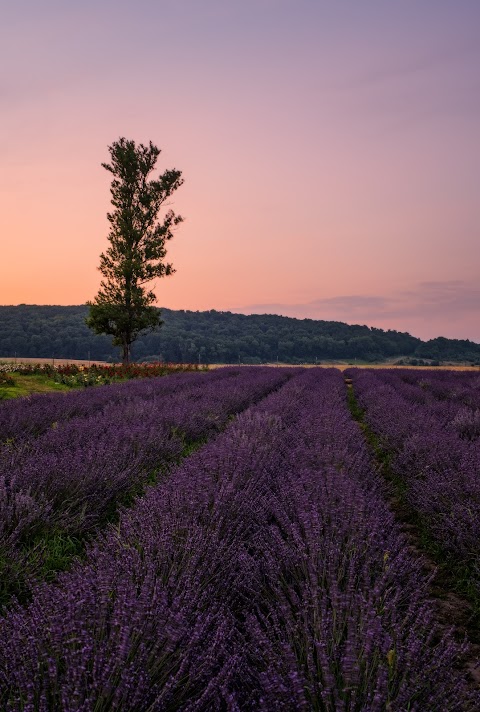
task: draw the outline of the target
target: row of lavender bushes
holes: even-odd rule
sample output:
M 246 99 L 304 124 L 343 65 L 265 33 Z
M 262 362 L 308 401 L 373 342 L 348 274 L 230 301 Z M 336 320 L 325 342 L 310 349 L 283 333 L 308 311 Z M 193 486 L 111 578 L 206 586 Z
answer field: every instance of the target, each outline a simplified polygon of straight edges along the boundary
M 392 472 L 404 485 L 406 499 L 413 511 L 419 514 L 424 528 L 442 552 L 447 555 L 473 591 L 480 604 L 480 552 L 478 544 L 480 537 L 480 430 L 477 426 L 478 413 L 475 393 L 478 388 L 477 377 L 459 379 L 456 373 L 439 375 L 431 374 L 428 381 L 433 387 L 422 387 L 422 381 L 406 381 L 403 373 L 360 370 L 353 369 L 347 373 L 353 379 L 353 387 L 360 406 L 365 410 L 365 420 L 376 435 L 384 452 L 388 453 Z M 428 391 L 457 393 L 460 382 L 462 398 L 449 400 L 439 399 Z M 472 393 L 471 401 L 467 397 L 469 387 Z
M 222 428 L 230 417 L 284 382 L 291 374 L 292 370 L 256 369 L 245 368 L 132 382 L 117 386 L 106 386 L 83 393 L 63 395 L 19 402 L 8 408 L 11 423 L 16 421 L 20 428 L 31 408 L 37 416 L 37 437 L 14 431 L 7 442 L 0 446 L 0 538 L 1 602 L 5 604 L 12 592 L 23 595 L 28 593 L 28 579 L 35 574 L 49 575 L 48 569 L 64 565 L 62 549 L 75 550 L 78 540 L 90 536 L 114 513 L 118 502 L 138 489 L 160 469 L 180 456 L 186 445 L 210 436 Z
M 89 418 L 101 412 L 107 406 L 111 406 L 116 403 L 121 404 L 130 399 L 137 398 L 149 400 L 162 398 L 175 393 L 192 384 L 203 382 L 206 373 L 182 372 L 165 377 L 135 380 L 126 391 L 123 383 L 112 384 L 107 388 L 99 388 L 74 391 L 67 394 L 52 393 L 46 394 L 33 394 L 26 398 L 8 400 L 0 403 L 0 442 L 19 442 L 39 435 L 62 422 L 72 418 L 85 417 Z M 219 369 L 208 373 L 208 383 L 230 377 L 234 373 L 233 369 Z
M 421 379 L 417 372 L 413 378 L 409 372 L 402 374 L 402 379 L 406 382 L 412 384 L 416 391 L 420 390 L 427 393 L 430 397 L 428 402 L 435 406 L 438 412 L 443 413 L 450 414 L 454 417 L 447 418 L 446 423 L 458 433 L 463 439 L 475 440 L 480 437 L 480 372 L 446 371 L 437 375 L 437 371 Z M 445 416 L 441 415 L 443 422 L 445 422 Z
M 411 403 L 427 406 L 430 417 L 434 415 L 442 426 L 455 431 L 464 438 L 474 440 L 480 436 L 480 376 L 478 372 L 452 371 L 429 371 L 422 373 L 408 369 L 386 369 L 377 371 L 377 376 L 381 382 L 400 390 L 403 399 Z
M 453 402 L 475 409 L 480 407 L 480 370 L 470 371 L 455 371 L 451 370 L 439 371 L 421 371 L 409 369 L 402 370 L 398 374 L 403 381 L 419 387 L 427 393 L 432 395 L 437 400 Z
M 347 410 L 343 380 L 337 371 L 316 369 L 298 374 L 279 390 L 239 416 L 221 434 L 181 463 L 167 480 L 152 488 L 91 546 L 86 562 L 60 577 L 56 585 L 38 584 L 31 605 L 10 611 L 0 623 L 0 702 L 5 711 L 61 710 L 68 712 L 203 710 L 241 710 L 404 711 L 430 712 L 478 709 L 480 698 L 468 692 L 455 666 L 464 649 L 454 644 L 449 635 L 435 630 L 420 563 L 412 558 L 385 502 L 381 481 L 372 470 L 362 435 Z

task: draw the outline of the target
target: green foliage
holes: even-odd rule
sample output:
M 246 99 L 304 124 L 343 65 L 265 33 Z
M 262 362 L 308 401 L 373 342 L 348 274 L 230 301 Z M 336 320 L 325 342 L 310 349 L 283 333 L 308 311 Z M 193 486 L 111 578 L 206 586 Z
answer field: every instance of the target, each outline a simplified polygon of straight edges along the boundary
M 14 398 L 30 395 L 34 393 L 44 393 L 52 391 L 66 391 L 70 388 L 66 385 L 55 382 L 54 377 L 48 374 L 36 373 L 25 374 L 19 373 L 14 376 L 13 383 L 0 383 L 0 400 L 4 400 Z
M 424 342 L 406 333 L 332 321 L 293 318 L 274 315 L 246 315 L 215 311 L 176 311 L 162 308 L 163 325 L 161 330 L 140 335 L 132 346 L 132 358 L 136 361 L 163 361 L 173 363 L 259 363 L 277 363 L 277 356 L 280 363 L 317 363 L 341 360 L 363 362 L 406 357 L 421 358 L 415 355 L 420 348 L 428 347 L 432 342 Z M 50 357 L 99 361 L 118 361 L 117 350 L 106 335 L 95 335 L 84 324 L 89 309 L 85 306 L 44 306 L 21 305 L 17 306 L 0 306 L 0 355 L 45 358 Z M 480 360 L 480 345 L 470 341 L 447 340 L 438 345 L 438 354 L 431 353 L 433 360 L 459 362 Z M 449 359 L 440 352 L 440 347 L 449 353 Z
M 183 182 L 180 171 L 167 169 L 157 180 L 147 180 L 155 167 L 160 151 L 152 142 L 145 146 L 123 138 L 109 146 L 111 164 L 101 164 L 113 177 L 111 188 L 113 212 L 106 214 L 110 224 L 109 240 L 110 244 L 105 253 L 101 253 L 99 269 L 103 276 L 100 289 L 94 301 L 89 303 L 90 310 L 86 323 L 95 333 L 113 335 L 113 345 L 122 347 L 122 361 L 127 364 L 130 360 L 131 345 L 141 333 L 155 330 L 161 323 L 159 310 L 151 306 L 156 300 L 155 294 L 144 286 L 156 278 L 169 276 L 174 273 L 173 265 L 164 262 L 166 251 L 165 243 L 173 237 L 173 228 L 184 219 L 169 209 L 162 222 L 158 222 L 158 214 L 163 204 Z
M 86 371 L 80 371 L 76 373 L 67 374 L 59 372 L 54 375 L 55 382 L 63 384 L 73 388 L 82 387 L 86 387 L 98 385 L 104 385 L 108 384 L 112 381 L 106 376 L 97 375 L 97 373 L 88 370 Z
M 458 359 L 458 354 L 462 353 L 462 360 L 467 361 L 471 361 L 473 365 L 480 365 L 480 349 L 479 345 L 468 340 L 448 339 L 444 337 L 438 337 L 425 343 L 421 343 L 416 350 L 416 356 L 422 358 L 433 359 L 439 361 L 441 360 L 454 361 Z
M 179 372 L 205 370 L 206 366 L 201 367 L 197 364 L 184 364 L 150 363 L 122 365 L 100 365 L 94 364 L 88 367 L 74 364 L 60 365 L 34 363 L 0 364 L 0 369 L 9 369 L 4 371 L 0 370 L 0 400 L 53 391 L 66 391 L 72 388 L 77 388 L 108 384 L 113 382 L 139 378 L 144 378 L 164 376 Z M 15 373 L 15 380 L 10 374 Z
M 53 377 L 57 383 L 62 383 L 74 387 L 84 387 L 109 384 L 115 382 L 139 378 L 159 377 L 181 372 L 190 371 L 206 370 L 206 367 L 200 367 L 196 364 L 143 363 L 145 364 L 111 365 L 93 365 L 89 367 L 70 365 L 58 368 Z
M 16 385 L 14 380 L 8 373 L 0 372 L 0 386 L 4 386 L 9 385 L 7 386 L 12 386 Z

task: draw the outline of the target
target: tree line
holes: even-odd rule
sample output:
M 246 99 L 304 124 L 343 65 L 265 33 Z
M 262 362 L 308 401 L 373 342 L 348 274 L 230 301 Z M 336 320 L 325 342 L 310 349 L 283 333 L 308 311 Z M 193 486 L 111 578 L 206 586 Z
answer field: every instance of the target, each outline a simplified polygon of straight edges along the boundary
M 406 333 L 338 322 L 294 318 L 272 315 L 245 315 L 211 310 L 205 312 L 164 309 L 160 311 L 164 324 L 160 330 L 141 334 L 132 345 L 132 358 L 137 361 L 158 360 L 170 362 L 197 363 L 313 363 L 338 359 L 377 362 L 392 358 L 425 359 L 476 362 L 480 363 L 480 345 L 471 342 L 439 338 L 425 342 Z M 0 306 L 0 356 L 42 358 L 89 359 L 93 361 L 119 361 L 119 353 L 108 335 L 95 335 L 85 324 L 89 306 L 52 306 L 20 305 L 16 306 Z

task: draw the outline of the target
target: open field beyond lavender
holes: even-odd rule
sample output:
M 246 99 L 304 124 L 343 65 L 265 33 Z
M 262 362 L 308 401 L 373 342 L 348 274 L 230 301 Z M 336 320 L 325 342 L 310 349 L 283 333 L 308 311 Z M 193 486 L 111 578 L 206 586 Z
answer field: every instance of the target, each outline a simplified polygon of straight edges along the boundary
M 48 393 L 54 391 L 68 391 L 74 388 L 78 388 L 102 385 L 134 379 L 147 378 L 170 375 L 176 373 L 208 370 L 205 366 L 194 364 L 172 364 L 161 362 L 138 364 L 134 363 L 129 365 L 83 362 L 79 361 L 75 362 L 27 359 L 22 361 L 12 359 L 8 360 L 0 360 L 0 401 L 40 393 Z
M 474 666 L 480 594 L 480 446 L 480 378 L 478 373 L 390 370 L 234 367 L 202 373 L 182 373 L 0 403 L 0 708 L 13 711 L 202 710 L 438 711 L 480 709 Z M 439 604 L 439 586 L 463 603 L 463 620 L 453 611 L 450 627 Z M 438 564 L 441 582 L 431 567 Z

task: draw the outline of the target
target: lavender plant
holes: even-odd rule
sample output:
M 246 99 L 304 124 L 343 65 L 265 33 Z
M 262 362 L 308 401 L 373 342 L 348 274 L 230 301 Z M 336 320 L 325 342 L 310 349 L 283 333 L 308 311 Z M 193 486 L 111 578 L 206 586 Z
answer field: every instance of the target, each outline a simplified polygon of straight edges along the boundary
M 62 549 L 66 547 L 66 557 L 77 548 L 74 542 L 91 536 L 114 513 L 117 506 L 125 497 L 138 492 L 162 467 L 180 456 L 186 445 L 217 433 L 232 415 L 278 386 L 292 375 L 291 369 L 246 369 L 227 371 L 220 376 L 206 375 L 181 384 L 181 388 L 165 393 L 162 379 L 157 382 L 160 387 L 157 394 L 154 379 L 147 384 L 128 383 L 115 392 L 117 397 L 98 411 L 99 400 L 93 390 L 94 414 L 53 421 L 59 424 L 39 436 L 14 445 L 4 445 L 0 452 L 0 508 L 3 516 L 0 528 L 0 565 L 4 574 L 0 594 L 4 603 L 13 592 L 24 595 L 28 588 L 29 577 L 42 571 L 44 575 L 65 565 Z
M 351 374 L 359 403 L 365 410 L 365 420 L 378 437 L 384 452 L 389 453 L 392 472 L 403 485 L 406 500 L 429 538 L 457 573 L 459 584 L 473 595 L 480 610 L 480 558 L 478 544 L 480 533 L 480 482 L 478 475 L 480 464 L 480 442 L 476 436 L 477 410 L 466 406 L 465 389 L 469 383 L 473 389 L 477 387 L 477 381 L 471 377 L 459 379 L 458 375 L 444 374 L 438 380 L 445 394 L 459 382 L 462 386 L 461 402 L 451 403 L 435 396 L 416 403 L 411 396 L 413 389 L 422 390 L 421 382 L 410 384 L 405 388 L 404 375 L 377 371 L 373 374 L 353 369 Z M 435 384 L 435 377 L 431 376 L 429 381 Z M 471 403 L 475 405 L 476 399 L 472 398 Z
M 412 710 L 431 712 L 478 709 L 479 696 L 469 692 L 457 667 L 465 646 L 455 644 L 449 633 L 436 629 L 421 564 L 410 552 L 386 504 L 383 483 L 372 469 L 362 434 L 348 412 L 340 373 L 318 369 L 300 374 L 236 418 L 223 432 L 181 463 L 168 478 L 152 488 L 91 546 L 86 562 L 61 575 L 56 585 L 37 585 L 32 603 L 26 609 L 18 606 L 0 621 L 0 700 L 5 710 L 56 710 L 94 712 L 109 710 L 320 710 L 325 711 Z
M 89 417 L 99 414 L 109 405 L 120 404 L 138 398 L 142 400 L 157 400 L 169 395 L 178 393 L 185 388 L 195 384 L 212 383 L 235 376 L 239 369 L 225 368 L 206 373 L 177 373 L 168 377 L 133 381 L 127 384 L 113 384 L 96 388 L 92 391 L 75 391 L 68 393 L 33 394 L 27 398 L 14 399 L 0 403 L 0 442 L 20 443 L 42 434 L 62 422 L 72 418 Z

